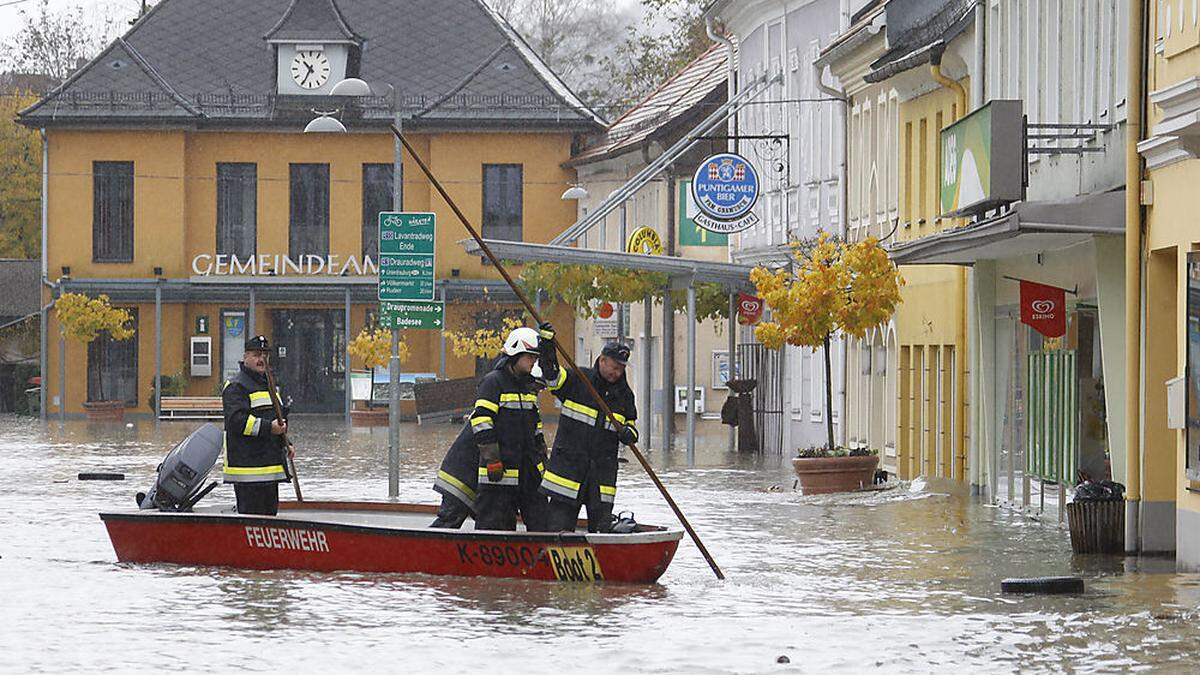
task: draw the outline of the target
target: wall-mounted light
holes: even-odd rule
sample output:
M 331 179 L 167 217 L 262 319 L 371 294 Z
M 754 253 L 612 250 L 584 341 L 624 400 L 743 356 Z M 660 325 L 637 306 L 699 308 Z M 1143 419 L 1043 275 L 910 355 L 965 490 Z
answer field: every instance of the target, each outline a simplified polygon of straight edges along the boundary
M 153 272 L 154 276 L 159 277 L 163 276 L 163 268 L 160 266 L 157 266 L 153 267 Z
M 574 184 L 561 194 L 561 201 L 586 199 L 589 195 L 586 189 L 579 184 Z
M 71 272 L 71 270 L 70 266 L 62 266 L 61 268 L 62 276 L 65 277 L 69 277 Z

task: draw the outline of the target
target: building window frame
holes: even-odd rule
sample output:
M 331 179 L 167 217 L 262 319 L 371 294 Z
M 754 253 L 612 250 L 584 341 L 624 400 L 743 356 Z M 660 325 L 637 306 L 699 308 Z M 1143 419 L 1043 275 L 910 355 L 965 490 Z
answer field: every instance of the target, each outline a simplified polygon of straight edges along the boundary
M 93 161 L 93 232 L 92 261 L 100 263 L 128 263 L 134 260 L 134 161 Z
M 122 401 L 126 407 L 136 407 L 138 403 L 138 356 L 140 337 L 138 307 L 123 307 L 131 315 L 130 324 L 134 331 L 134 336 L 127 340 L 119 341 L 111 339 L 107 332 L 103 332 L 94 340 L 87 345 L 86 380 L 86 401 L 97 402 L 101 400 L 113 400 Z M 103 382 L 97 381 L 96 372 L 103 369 L 105 374 L 98 376 Z M 124 360 L 125 362 L 112 365 L 117 360 Z M 98 363 L 97 367 L 93 370 L 93 365 Z M 107 390 L 107 397 L 102 390 Z
M 515 163 L 506 164 L 482 164 L 482 225 L 481 230 L 484 238 L 511 241 L 523 241 L 523 199 L 524 195 L 523 176 L 523 164 Z
M 314 255 L 324 257 L 329 254 L 330 236 L 330 165 L 326 163 L 290 163 L 289 168 L 289 217 L 288 250 L 290 259 L 299 260 L 301 256 Z
M 396 210 L 395 178 L 394 180 L 395 165 L 391 163 L 363 163 L 361 168 L 362 208 L 361 252 L 364 262 L 367 258 L 378 259 L 378 216 L 380 212 Z
M 217 184 L 216 207 L 216 253 L 236 256 L 243 261 L 253 258 L 257 252 L 257 164 L 250 162 L 218 162 L 216 166 Z

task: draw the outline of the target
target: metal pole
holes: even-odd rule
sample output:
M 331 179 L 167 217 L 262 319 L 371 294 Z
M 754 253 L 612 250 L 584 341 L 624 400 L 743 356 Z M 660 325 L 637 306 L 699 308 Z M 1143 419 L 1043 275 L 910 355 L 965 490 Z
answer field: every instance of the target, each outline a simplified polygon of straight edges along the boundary
M 39 375 L 41 384 L 39 386 L 39 418 L 44 422 L 47 418 L 48 349 L 49 345 L 48 340 L 49 321 L 48 317 L 49 305 L 45 305 L 40 311 L 40 339 L 39 362 Z
M 256 326 L 256 301 L 255 288 L 250 285 L 249 292 L 249 301 L 247 323 L 247 336 L 252 337 L 257 335 Z
M 446 341 L 445 326 L 444 324 L 439 332 L 440 346 L 439 369 L 439 379 L 446 379 L 447 346 Z M 446 302 L 447 292 L 445 283 L 442 283 L 440 290 L 440 299 L 444 307 Z
M 389 456 L 388 460 L 389 474 L 389 498 L 396 499 L 399 495 L 399 429 L 400 403 L 398 381 L 400 374 L 400 364 L 398 348 L 399 342 L 399 330 L 394 328 L 391 332 L 391 356 L 389 360 Z
M 162 377 L 162 292 L 161 279 L 157 279 L 155 289 L 155 402 L 155 424 L 161 419 Z
M 60 329 L 59 342 L 58 382 L 59 386 L 59 419 L 61 423 L 66 421 L 67 390 L 66 381 L 66 343 Z M 86 350 L 85 352 L 85 374 L 86 372 Z
M 618 250 L 624 251 L 626 247 L 627 229 L 627 201 L 622 201 L 620 207 L 619 232 L 619 239 Z M 625 303 L 617 303 L 617 330 L 619 342 L 624 342 L 626 337 L 625 312 L 624 314 Z
M 644 300 L 643 307 L 644 335 L 644 347 L 641 357 L 643 361 L 644 383 L 642 389 L 644 406 L 643 411 L 642 434 L 648 445 L 652 442 L 653 435 L 653 376 L 652 323 L 653 319 L 652 306 L 652 297 L 648 295 Z
M 696 297 L 694 282 L 689 282 L 687 290 L 687 359 L 687 390 L 686 394 L 687 406 L 686 426 L 687 430 L 687 461 L 690 466 L 694 464 L 695 458 L 695 399 L 694 395 L 696 386 L 695 380 L 696 372 L 696 335 L 695 306 Z
M 664 294 L 663 309 L 662 366 L 662 448 L 664 452 L 669 454 L 673 447 L 674 413 L 674 328 L 673 305 L 669 285 Z
M 727 381 L 734 379 L 734 373 L 736 352 L 737 314 L 737 292 L 731 292 L 729 297 L 728 340 L 728 362 Z M 736 427 L 729 426 L 729 451 L 736 451 Z M 731 397 L 735 395 L 727 383 L 727 396 Z
M 352 396 L 351 357 L 349 350 L 349 344 L 351 340 L 351 291 L 348 286 L 345 290 L 344 321 L 344 423 L 350 426 L 351 422 Z

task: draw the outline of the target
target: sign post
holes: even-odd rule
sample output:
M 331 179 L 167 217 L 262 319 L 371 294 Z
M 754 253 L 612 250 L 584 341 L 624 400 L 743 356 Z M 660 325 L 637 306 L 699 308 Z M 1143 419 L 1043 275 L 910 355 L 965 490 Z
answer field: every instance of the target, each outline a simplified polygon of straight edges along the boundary
M 399 332 L 401 328 L 440 329 L 444 324 L 444 304 L 434 301 L 435 281 L 436 220 L 434 213 L 398 212 L 380 212 L 378 223 L 379 266 L 378 297 L 380 304 L 380 324 L 391 329 L 391 355 L 389 361 L 389 498 L 398 498 L 399 478 L 399 426 L 400 408 L 399 379 L 400 375 Z

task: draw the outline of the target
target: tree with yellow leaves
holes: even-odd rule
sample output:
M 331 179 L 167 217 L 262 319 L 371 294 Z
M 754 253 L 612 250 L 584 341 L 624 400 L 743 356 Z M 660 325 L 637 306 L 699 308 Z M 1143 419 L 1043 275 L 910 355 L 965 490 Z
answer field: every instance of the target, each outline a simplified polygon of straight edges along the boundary
M 751 273 L 751 279 L 772 314 L 772 320 L 759 324 L 754 334 L 767 348 L 778 349 L 786 344 L 814 349 L 824 347 L 826 398 L 827 450 L 834 450 L 830 350 L 831 336 L 838 331 L 861 340 L 870 329 L 886 322 L 894 313 L 901 300 L 900 290 L 905 282 L 877 240 L 870 237 L 856 243 L 847 243 L 823 233 L 814 241 L 793 243 L 791 247 L 792 269 L 771 271 L 758 266 Z
M 459 357 L 472 356 L 476 358 L 489 358 L 497 356 L 503 348 L 504 340 L 511 331 L 525 324 L 520 317 L 512 316 L 503 317 L 501 328 L 477 328 L 473 331 L 467 329 L 446 331 L 445 336 L 450 341 L 454 354 Z
M 347 347 L 350 354 L 362 360 L 371 373 L 371 389 L 370 400 L 374 400 L 375 368 L 388 364 L 391 356 L 391 331 L 385 328 L 364 326 Z M 406 363 L 410 355 L 410 350 L 405 342 L 399 341 L 397 351 L 400 363 Z
M 20 126 L 16 121 L 17 112 L 35 103 L 38 97 L 30 92 L 19 92 L 0 97 L 0 257 L 34 259 L 40 255 L 40 240 L 41 144 L 37 131 Z
M 128 310 L 111 307 L 107 295 L 100 295 L 95 298 L 90 298 L 84 294 L 64 293 L 55 302 L 56 315 L 63 336 L 81 343 L 87 346 L 105 332 L 112 340 L 123 341 L 132 338 L 136 331 L 127 325 L 133 318 Z M 88 368 L 96 367 L 97 400 L 104 401 L 103 384 L 103 370 L 89 359 Z

